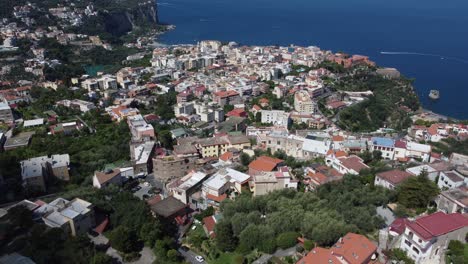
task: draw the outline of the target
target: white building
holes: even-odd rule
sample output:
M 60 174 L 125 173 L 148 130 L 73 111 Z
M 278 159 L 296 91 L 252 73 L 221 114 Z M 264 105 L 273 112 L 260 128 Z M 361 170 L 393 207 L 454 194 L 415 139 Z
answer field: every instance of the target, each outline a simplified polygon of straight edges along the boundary
M 401 235 L 400 244 L 398 247 L 407 253 L 407 255 L 417 263 L 424 264 L 443 263 L 443 258 L 448 245 L 451 240 L 456 240 L 464 242 L 466 234 L 468 233 L 468 219 L 461 214 L 457 213 L 451 214 L 446 214 L 442 212 L 437 212 L 433 214 L 421 217 L 413 221 L 406 221 L 404 231 Z
M 307 91 L 303 90 L 296 92 L 294 98 L 294 109 L 299 112 L 302 113 L 310 113 L 315 114 L 317 109 L 317 105 L 312 99 L 310 95 Z
M 468 178 L 453 170 L 454 171 L 449 171 L 441 172 L 438 180 L 437 184 L 440 189 L 450 189 L 459 187 L 468 184 Z
M 261 110 L 261 122 L 263 123 L 267 123 L 275 125 L 275 126 L 288 127 L 289 121 L 289 114 L 284 111 L 278 110 Z
M 331 137 L 327 134 L 310 134 L 306 136 L 304 140 L 303 145 L 304 156 L 314 157 L 315 156 L 325 156 L 327 153 L 332 147 L 332 141 Z
M 48 204 L 45 204 L 38 208 L 37 211 L 43 213 L 42 219 L 46 225 L 52 228 L 60 228 L 70 235 L 74 236 L 88 232 L 95 224 L 94 213 L 94 206 L 90 203 L 81 199 L 76 198 L 71 201 L 62 198 L 58 198 Z
M 226 191 L 230 189 L 238 193 L 242 193 L 242 186 L 248 183 L 250 176 L 246 174 L 230 168 L 225 168 L 220 170 L 209 178 L 203 183 L 202 190 L 204 196 L 211 195 L 217 197 L 223 195 Z
M 171 193 L 173 197 L 179 200 L 185 204 L 191 203 L 190 198 L 191 195 L 196 192 L 199 187 L 200 187 L 202 183 L 208 176 L 205 172 L 196 172 L 192 171 L 181 179 L 177 179 L 167 185 L 167 190 Z

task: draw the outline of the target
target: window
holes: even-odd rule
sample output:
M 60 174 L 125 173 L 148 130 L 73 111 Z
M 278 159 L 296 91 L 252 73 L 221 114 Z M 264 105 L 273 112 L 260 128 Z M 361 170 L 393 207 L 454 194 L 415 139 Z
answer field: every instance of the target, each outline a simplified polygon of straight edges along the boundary
M 405 244 L 410 247 L 411 245 L 411 243 L 407 240 L 405 238 Z
M 413 247 L 412 250 L 417 254 L 421 253 L 420 252 L 416 247 Z
M 409 236 L 412 240 L 414 233 L 410 231 L 409 234 Z
M 421 245 L 422 241 L 421 239 L 420 239 L 418 239 L 418 243 L 420 243 Z

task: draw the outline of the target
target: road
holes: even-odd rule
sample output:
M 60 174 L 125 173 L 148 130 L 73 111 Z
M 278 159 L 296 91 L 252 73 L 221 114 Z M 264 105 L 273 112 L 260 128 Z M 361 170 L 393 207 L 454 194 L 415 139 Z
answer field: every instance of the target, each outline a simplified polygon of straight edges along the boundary
M 195 258 L 198 254 L 190 250 L 188 251 L 183 251 L 183 250 L 179 248 L 178 251 L 185 259 L 188 263 L 195 264 L 207 264 L 207 262 L 206 261 L 200 262 L 198 262 Z

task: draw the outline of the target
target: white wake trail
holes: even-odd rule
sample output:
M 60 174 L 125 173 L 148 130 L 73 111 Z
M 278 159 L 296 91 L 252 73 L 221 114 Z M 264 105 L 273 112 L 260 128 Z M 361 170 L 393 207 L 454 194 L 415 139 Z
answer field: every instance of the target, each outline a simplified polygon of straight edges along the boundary
M 468 60 L 462 58 L 446 56 L 438 54 L 423 53 L 411 52 L 397 52 L 381 51 L 380 54 L 387 55 L 413 55 L 420 56 L 437 57 L 441 59 L 445 59 L 459 62 L 463 63 L 468 64 Z

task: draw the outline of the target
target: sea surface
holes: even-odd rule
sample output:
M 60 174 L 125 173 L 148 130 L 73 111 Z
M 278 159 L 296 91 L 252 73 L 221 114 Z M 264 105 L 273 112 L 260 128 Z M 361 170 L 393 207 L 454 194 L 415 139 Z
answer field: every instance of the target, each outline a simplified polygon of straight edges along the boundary
M 166 44 L 187 44 L 209 39 L 224 41 L 235 41 L 241 44 L 252 45 L 287 45 L 292 44 L 304 46 L 314 45 L 324 49 L 368 56 L 380 65 L 399 69 L 406 77 L 415 78 L 415 87 L 424 107 L 435 112 L 455 118 L 468 119 L 468 0 L 284 0 L 158 0 L 159 17 L 162 22 L 175 25 L 176 29 L 161 36 L 159 41 Z M 434 102 L 427 97 L 431 89 L 439 89 L 442 97 Z

